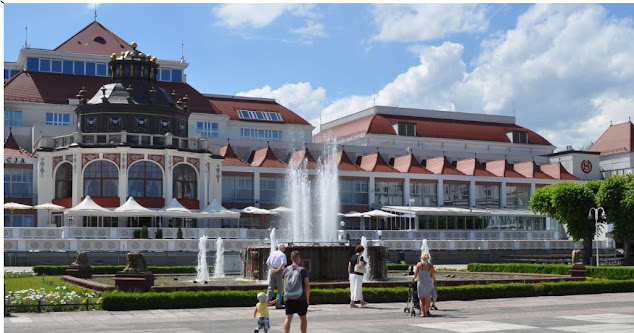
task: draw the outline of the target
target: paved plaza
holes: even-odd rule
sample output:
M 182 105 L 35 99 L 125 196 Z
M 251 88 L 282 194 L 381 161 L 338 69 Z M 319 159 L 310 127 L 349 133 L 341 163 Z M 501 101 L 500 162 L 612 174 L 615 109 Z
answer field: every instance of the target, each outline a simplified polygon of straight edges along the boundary
M 392 303 L 372 304 L 365 308 L 350 309 L 347 304 L 310 305 L 308 315 L 308 332 L 506 332 L 634 332 L 634 293 L 616 293 L 610 294 L 499 299 L 468 301 L 447 301 L 438 303 L 439 311 L 433 311 L 434 317 L 427 318 L 411 317 L 403 312 L 404 303 Z M 255 324 L 252 307 L 236 308 L 218 308 L 113 312 L 104 311 L 57 313 L 18 313 L 4 321 L 5 331 L 13 333 L 40 332 L 242 332 L 253 332 Z M 284 311 L 271 309 L 271 332 L 282 332 Z M 299 332 L 299 319 L 295 318 L 291 332 Z

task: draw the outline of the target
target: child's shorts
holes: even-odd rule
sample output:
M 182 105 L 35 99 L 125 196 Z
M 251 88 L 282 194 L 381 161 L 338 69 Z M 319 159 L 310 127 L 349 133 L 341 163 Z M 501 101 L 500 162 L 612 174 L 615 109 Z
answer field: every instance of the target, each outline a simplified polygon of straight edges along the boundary
M 258 329 L 266 329 L 266 330 L 270 329 L 270 325 L 269 318 L 263 317 L 258 317 L 257 320 L 258 325 Z

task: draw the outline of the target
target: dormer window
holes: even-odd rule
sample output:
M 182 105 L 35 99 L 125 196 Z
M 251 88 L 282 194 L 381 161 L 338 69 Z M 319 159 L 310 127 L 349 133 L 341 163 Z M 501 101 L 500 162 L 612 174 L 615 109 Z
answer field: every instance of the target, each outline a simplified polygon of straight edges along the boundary
M 524 144 L 528 144 L 528 132 L 524 131 L 513 131 L 511 132 L 507 132 L 507 135 L 512 142 L 513 143 Z
M 393 125 L 394 127 L 395 132 L 400 136 L 416 136 L 416 124 L 412 123 L 398 123 Z

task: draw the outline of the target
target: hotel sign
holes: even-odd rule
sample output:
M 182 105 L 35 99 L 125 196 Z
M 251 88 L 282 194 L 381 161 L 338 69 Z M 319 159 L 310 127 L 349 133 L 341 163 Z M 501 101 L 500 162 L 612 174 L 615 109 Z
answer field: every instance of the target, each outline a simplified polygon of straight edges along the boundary
M 24 164 L 26 163 L 25 158 L 17 157 L 6 157 L 5 159 L 5 163 L 14 164 Z

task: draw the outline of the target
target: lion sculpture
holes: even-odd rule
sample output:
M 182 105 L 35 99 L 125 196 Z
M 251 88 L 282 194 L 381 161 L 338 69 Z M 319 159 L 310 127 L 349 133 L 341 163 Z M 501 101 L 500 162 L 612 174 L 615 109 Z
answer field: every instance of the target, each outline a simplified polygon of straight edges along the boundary
M 121 271 L 128 273 L 148 273 L 147 263 L 144 257 L 141 253 L 137 252 L 129 252 L 127 255 L 127 266 Z
M 581 258 L 581 251 L 577 249 L 572 251 L 572 265 L 579 264 L 581 264 L 582 263 Z
M 80 251 L 78 252 L 77 253 L 76 260 L 70 265 L 72 266 L 76 266 L 85 267 L 89 266 L 88 259 L 88 253 L 84 251 Z

